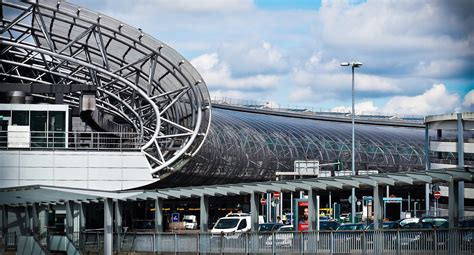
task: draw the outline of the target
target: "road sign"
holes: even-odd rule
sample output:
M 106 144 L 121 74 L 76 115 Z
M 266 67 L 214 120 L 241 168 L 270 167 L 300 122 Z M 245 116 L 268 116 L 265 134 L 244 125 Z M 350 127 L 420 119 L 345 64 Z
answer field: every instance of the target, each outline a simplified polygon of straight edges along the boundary
M 298 176 L 299 175 L 308 175 L 312 176 L 319 175 L 320 168 L 319 161 L 317 160 L 295 160 L 294 163 L 294 172 L 296 172 Z
M 435 199 L 439 199 L 441 197 L 441 193 L 439 191 L 435 191 L 434 193 L 434 197 Z
M 179 222 L 179 213 L 172 213 L 172 222 Z
M 349 196 L 348 198 L 348 202 L 351 203 L 352 203 L 352 196 Z M 357 201 L 357 197 L 356 196 L 354 200 Z
M 265 198 L 261 198 L 260 202 L 261 204 L 262 205 L 266 205 L 267 202 Z
M 274 198 L 277 199 L 280 197 L 280 193 L 278 192 L 274 192 Z

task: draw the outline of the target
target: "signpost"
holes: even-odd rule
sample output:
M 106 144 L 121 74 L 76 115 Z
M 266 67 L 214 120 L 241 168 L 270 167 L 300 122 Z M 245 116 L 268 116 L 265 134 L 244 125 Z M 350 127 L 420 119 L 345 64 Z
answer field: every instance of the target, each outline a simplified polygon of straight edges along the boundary
M 440 191 L 437 191 L 433 192 L 433 193 L 435 200 L 435 209 L 434 216 L 437 216 L 438 214 L 438 201 L 441 196 L 441 195 Z
M 172 222 L 179 222 L 179 215 L 181 214 L 177 213 L 172 213 Z

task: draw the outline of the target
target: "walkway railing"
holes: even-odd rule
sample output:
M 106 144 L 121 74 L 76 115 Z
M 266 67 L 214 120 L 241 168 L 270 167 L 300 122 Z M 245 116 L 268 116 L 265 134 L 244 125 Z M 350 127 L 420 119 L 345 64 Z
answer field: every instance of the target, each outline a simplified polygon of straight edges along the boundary
M 43 150 L 54 149 L 79 150 L 102 150 L 106 151 L 127 150 L 139 150 L 143 143 L 142 139 L 139 134 L 135 133 L 98 132 L 80 132 L 72 131 L 68 132 L 24 131 L 0 131 L 0 149 L 39 149 Z
M 138 232 L 122 234 L 120 238 L 120 248 L 114 240 L 114 250 L 125 252 L 157 252 L 227 254 L 237 253 L 242 254 L 254 253 L 265 254 L 355 254 L 447 254 L 451 255 L 458 254 L 474 254 L 474 229 L 453 229 L 449 230 L 394 230 L 360 231 L 281 232 L 265 233 L 240 233 L 214 235 L 209 233 L 162 233 Z M 91 252 L 103 250 L 103 232 L 89 232 L 81 233 L 80 251 Z M 117 234 L 113 237 L 116 241 Z

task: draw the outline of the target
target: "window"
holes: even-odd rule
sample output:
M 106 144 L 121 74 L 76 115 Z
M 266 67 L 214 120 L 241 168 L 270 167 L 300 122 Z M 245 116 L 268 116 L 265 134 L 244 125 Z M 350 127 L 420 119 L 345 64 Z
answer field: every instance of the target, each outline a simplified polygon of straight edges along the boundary
M 16 125 L 27 126 L 29 125 L 29 112 L 27 111 L 13 111 L 12 114 L 12 125 Z
M 239 227 L 238 225 L 238 230 L 241 230 L 246 228 L 247 226 L 247 221 L 246 219 L 242 219 L 240 222 Z
M 47 126 L 47 112 L 45 111 L 31 111 L 30 114 L 31 126 L 30 124 L 31 136 L 31 146 L 34 147 L 47 147 L 46 140 L 47 142 L 47 132 L 46 134 Z
M 65 147 L 65 133 L 66 129 L 65 120 L 65 112 L 51 111 L 49 113 L 49 125 L 48 129 L 49 133 L 49 143 L 53 145 L 55 147 Z

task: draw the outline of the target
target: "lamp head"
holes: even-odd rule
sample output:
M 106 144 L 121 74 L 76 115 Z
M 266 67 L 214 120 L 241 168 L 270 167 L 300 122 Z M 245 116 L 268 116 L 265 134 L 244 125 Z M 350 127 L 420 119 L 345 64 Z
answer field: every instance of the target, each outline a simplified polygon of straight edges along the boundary
M 354 67 L 361 67 L 363 64 L 364 63 L 358 62 L 353 62 L 350 64 Z
M 339 65 L 344 66 L 350 66 L 350 63 L 346 62 L 343 62 Z

